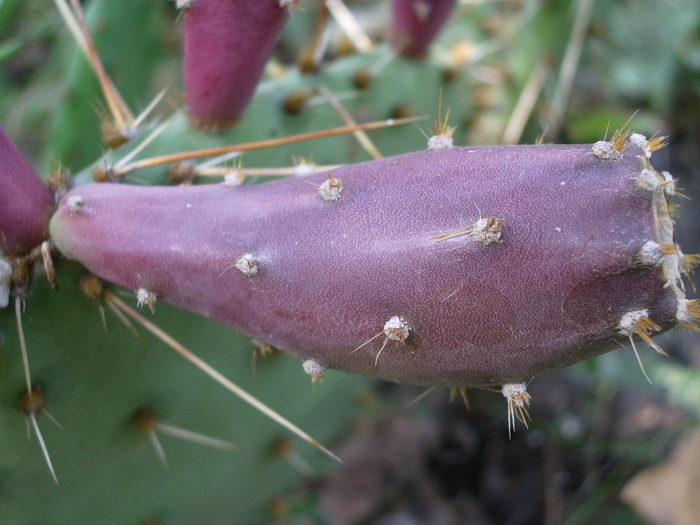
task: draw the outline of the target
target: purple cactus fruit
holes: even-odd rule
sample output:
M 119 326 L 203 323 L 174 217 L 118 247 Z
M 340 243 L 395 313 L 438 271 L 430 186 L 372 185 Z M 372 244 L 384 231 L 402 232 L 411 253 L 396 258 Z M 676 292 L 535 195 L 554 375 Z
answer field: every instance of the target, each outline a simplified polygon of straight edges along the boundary
M 32 167 L 24 158 L 1 126 L 0 128 L 0 209 L 0 252 L 10 256 L 23 256 L 48 238 L 48 224 L 54 201 L 53 195 Z
M 449 17 L 456 0 L 392 0 L 392 9 L 391 45 L 406 57 L 420 58 L 426 55 L 429 46 Z
M 634 134 L 630 140 L 583 145 L 506 146 L 422 151 L 339 168 L 330 173 L 234 187 L 223 184 L 186 187 L 138 187 L 102 183 L 77 188 L 63 200 L 51 223 L 51 235 L 59 249 L 100 276 L 229 325 L 301 358 L 311 376 L 318 380 L 326 367 L 394 381 L 430 385 L 460 386 L 520 385 L 532 377 L 591 357 L 670 328 L 689 326 L 697 316 L 697 304 L 685 298 L 682 277 L 688 266 L 674 241 L 669 209 L 674 179 L 653 169 L 648 161 L 653 144 Z M 509 401 L 523 402 L 525 393 Z
M 284 25 L 289 15 L 290 2 L 283 0 L 191 0 L 185 3 L 184 58 L 184 78 L 187 103 L 191 119 L 197 126 L 214 131 L 224 129 L 239 120 L 254 93 L 267 61 L 272 53 Z

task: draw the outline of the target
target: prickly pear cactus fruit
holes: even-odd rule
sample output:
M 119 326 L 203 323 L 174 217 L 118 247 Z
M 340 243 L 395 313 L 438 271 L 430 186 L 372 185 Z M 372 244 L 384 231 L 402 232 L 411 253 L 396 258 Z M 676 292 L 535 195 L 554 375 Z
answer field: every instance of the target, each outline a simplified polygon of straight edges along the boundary
M 396 49 L 405 56 L 418 58 L 425 57 L 430 44 L 449 17 L 455 4 L 455 0 L 432 0 L 420 2 L 415 2 L 411 0 L 392 0 L 392 15 L 391 42 Z
M 674 240 L 668 202 L 675 191 L 673 179 L 652 169 L 649 158 L 655 145 L 637 134 L 591 145 L 569 146 L 514 146 L 428 150 L 345 167 L 300 180 L 292 179 L 245 187 L 230 187 L 225 184 L 192 187 L 144 189 L 120 185 L 94 185 L 78 188 L 65 197 L 51 223 L 52 238 L 62 252 L 102 277 L 136 291 L 144 288 L 164 300 L 222 322 L 318 365 L 395 381 L 440 386 L 490 386 L 525 382 L 537 375 L 595 356 L 636 338 L 691 323 L 698 313 L 696 304 L 685 299 L 681 274 L 687 266 Z
M 54 204 L 53 195 L 7 135 L 4 129 L 0 126 L 0 194 L 4 197 L 0 212 L 0 252 L 10 256 L 25 255 L 48 237 L 48 219 Z
M 237 2 L 226 0 L 197 0 L 186 3 L 184 9 L 184 69 L 186 94 L 190 117 L 200 127 L 216 130 L 227 127 L 238 120 L 252 97 L 289 14 L 289 9 L 278 0 L 265 0 L 253 3 Z

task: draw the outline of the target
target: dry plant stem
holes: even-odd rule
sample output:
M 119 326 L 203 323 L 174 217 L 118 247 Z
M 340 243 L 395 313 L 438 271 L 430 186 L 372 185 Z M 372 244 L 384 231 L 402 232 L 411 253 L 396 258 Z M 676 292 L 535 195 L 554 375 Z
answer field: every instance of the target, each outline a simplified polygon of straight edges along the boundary
M 425 398 L 435 390 L 437 389 L 436 385 L 428 388 L 423 392 L 417 396 L 415 398 L 405 405 L 406 410 L 407 409 L 418 403 L 420 401 Z
M 87 58 L 89 55 L 89 50 L 80 26 L 77 21 L 66 0 L 54 0 L 54 3 L 59 11 L 66 25 L 74 39 Z
M 551 104 L 551 114 L 548 125 L 551 133 L 555 136 L 558 134 L 568 102 L 575 75 L 578 65 L 583 45 L 590 22 L 595 0 L 579 0 L 577 8 L 575 21 L 560 69 L 558 81 Z
M 317 89 L 341 117 L 345 123 L 345 124 L 350 126 L 357 125 L 357 123 L 352 116 L 342 105 L 338 99 L 329 89 L 322 85 L 320 85 Z M 366 152 L 374 159 L 382 158 L 382 155 L 364 130 L 360 130 L 353 133 L 354 136 Z
M 28 395 L 31 400 L 32 395 L 32 387 L 26 342 L 23 328 L 22 317 L 22 301 L 18 295 L 15 299 L 15 312 L 22 358 L 26 383 Z
M 169 466 L 165 452 L 159 439 L 154 429 L 147 430 L 147 435 L 153 446 L 157 456 L 165 468 L 169 468 Z
M 138 115 L 133 122 L 133 127 L 136 128 L 142 124 L 151 112 L 155 107 L 163 98 L 167 92 L 168 88 L 166 87 L 157 94 L 153 99 Z
M 58 481 L 49 453 L 38 424 L 35 413 L 31 412 L 28 416 L 34 429 L 48 467 L 54 481 L 58 485 L 59 485 Z
M 318 7 L 314 30 L 310 45 L 301 51 L 297 58 L 297 64 L 301 72 L 312 74 L 317 72 L 322 61 L 327 48 L 328 42 L 327 22 L 328 18 L 328 10 L 325 3 L 321 2 Z
M 323 44 L 326 40 L 324 36 L 326 32 L 329 11 L 325 2 L 321 2 L 318 7 L 318 13 L 314 28 L 314 32 L 310 50 L 310 55 L 316 64 L 321 63 L 327 44 Z
M 298 436 L 322 451 L 330 457 L 341 463 L 343 461 L 312 437 L 280 415 L 240 388 L 165 332 L 132 308 L 110 291 L 105 291 L 105 298 L 113 302 L 127 314 L 172 348 L 230 391 L 255 408 L 291 431 Z
M 234 451 L 237 447 L 231 443 L 204 435 L 200 433 L 189 431 L 167 423 L 161 422 L 156 422 L 156 429 L 164 434 L 203 445 L 228 451 Z
M 517 144 L 520 140 L 525 126 L 530 117 L 540 95 L 545 81 L 549 75 L 551 68 L 550 61 L 546 58 L 542 58 L 536 65 L 526 83 L 522 91 L 504 131 L 501 144 Z
M 380 121 L 311 132 L 285 137 L 235 145 L 165 155 L 128 164 L 115 171 L 115 176 L 121 176 L 132 171 L 149 167 L 176 162 L 190 160 L 210 156 L 222 155 L 234 151 L 241 152 L 250 151 L 322 138 L 365 130 L 378 129 L 413 122 L 421 119 L 424 117 L 411 117 L 400 119 L 389 119 L 385 121 Z
M 164 132 L 173 121 L 175 116 L 172 117 L 159 125 L 141 142 L 126 155 L 117 162 L 114 165 L 112 169 L 115 173 L 121 173 L 123 166 L 128 165 L 128 163 L 154 140 L 163 132 Z
M 292 176 L 298 174 L 298 168 L 294 167 L 284 167 L 280 168 L 240 168 L 236 171 L 240 172 L 241 177 L 267 177 Z M 216 177 L 221 177 L 233 171 L 232 168 L 222 167 L 198 167 L 195 169 L 197 176 Z M 313 167 L 315 173 L 327 172 L 341 167 L 341 165 L 322 165 Z
M 34 388 L 32 387 L 31 380 L 27 349 L 22 322 L 22 301 L 19 297 L 15 297 L 15 310 L 23 364 L 24 373 L 27 386 L 26 394 L 26 402 L 23 406 L 27 412 L 31 424 L 34 429 L 48 467 L 54 481 L 58 485 L 57 477 L 46 445 L 36 419 L 36 413 L 43 408 L 43 396 L 41 397 L 42 401 L 34 398 Z M 50 419 L 60 428 L 62 428 L 55 419 L 45 412 Z
M 97 77 L 104 95 L 111 114 L 118 129 L 123 131 L 132 127 L 134 118 L 126 104 L 108 76 L 100 59 L 85 19 L 79 0 L 70 0 L 74 14 L 81 28 L 88 53 L 87 58 Z

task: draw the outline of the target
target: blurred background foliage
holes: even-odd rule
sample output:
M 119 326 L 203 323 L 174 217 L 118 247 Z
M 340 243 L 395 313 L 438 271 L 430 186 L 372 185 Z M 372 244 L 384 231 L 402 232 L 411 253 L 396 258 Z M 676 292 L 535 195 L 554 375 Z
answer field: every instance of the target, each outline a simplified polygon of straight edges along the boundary
M 43 423 L 62 485 L 53 487 L 34 440 L 28 443 L 17 401 L 23 382 L 12 312 L 0 312 L 0 390 L 3 437 L 0 456 L 0 519 L 12 523 L 129 523 L 365 523 L 637 524 L 653 518 L 641 505 L 655 490 L 619 497 L 629 480 L 650 464 L 662 462 L 681 480 L 690 461 L 673 462 L 671 451 L 679 435 L 695 427 L 700 416 L 700 337 L 690 332 L 674 332 L 657 338 L 672 358 L 668 359 L 646 349 L 642 355 L 654 385 L 647 383 L 627 349 L 533 380 L 533 423 L 508 440 L 504 401 L 490 392 L 469 392 L 471 411 L 438 391 L 409 409 L 404 406 L 422 391 L 332 373 L 313 391 L 297 362 L 286 355 L 264 360 L 256 376 L 249 371 L 251 346 L 246 337 L 163 305 L 154 319 L 230 376 L 337 451 L 347 462 L 342 467 L 328 463 L 307 447 L 290 445 L 279 428 L 245 407 L 149 339 L 147 348 L 113 317 L 104 331 L 97 308 L 75 288 L 82 271 L 75 264 L 60 264 L 61 292 L 52 292 L 40 281 L 28 306 L 26 323 L 33 375 L 44 383 L 52 413 L 65 430 Z M 304 0 L 285 30 L 266 77 L 239 127 L 212 137 L 191 128 L 182 113 L 181 47 L 182 23 L 172 2 L 161 0 L 96 0 L 84 3 L 102 61 L 129 106 L 137 113 L 162 89 L 169 89 L 153 120 L 175 117 L 168 129 L 142 155 L 293 134 L 342 124 L 338 115 L 313 89 L 322 83 L 334 93 L 359 122 L 401 115 L 427 115 L 419 125 L 426 134 L 438 114 L 438 98 L 449 111 L 458 145 L 515 142 L 591 142 L 623 126 L 634 113 L 631 129 L 647 135 L 670 135 L 668 146 L 653 156 L 657 169 L 671 171 L 692 201 L 681 201 L 677 238 L 686 253 L 700 252 L 698 199 L 700 195 L 700 4 L 695 0 L 462 0 L 423 63 L 394 57 L 385 44 L 389 9 L 386 0 L 359 0 L 346 2 L 377 47 L 372 53 L 347 55 L 348 40 L 329 18 L 326 49 L 315 73 L 300 72 L 296 58 L 311 45 L 320 2 Z M 52 1 L 0 0 L 0 121 L 43 176 L 61 162 L 88 183 L 92 166 L 105 151 L 99 131 L 104 102 L 93 74 L 71 38 Z M 144 400 L 183 425 L 231 439 L 249 450 L 232 455 L 168 441 L 171 470 L 162 469 L 150 447 L 130 427 L 131 412 Z M 291 165 L 293 156 L 313 157 L 318 163 L 342 163 L 370 158 L 352 139 L 340 138 L 245 156 L 246 167 Z M 383 155 L 425 148 L 422 130 L 412 126 L 370 133 Z M 680 525 L 692 503 L 677 502 L 655 510 Z M 312 95 L 298 115 L 282 109 L 287 96 L 300 90 Z M 363 67 L 373 72 L 370 85 L 358 87 L 353 77 Z M 165 171 L 155 171 L 131 182 L 165 182 Z

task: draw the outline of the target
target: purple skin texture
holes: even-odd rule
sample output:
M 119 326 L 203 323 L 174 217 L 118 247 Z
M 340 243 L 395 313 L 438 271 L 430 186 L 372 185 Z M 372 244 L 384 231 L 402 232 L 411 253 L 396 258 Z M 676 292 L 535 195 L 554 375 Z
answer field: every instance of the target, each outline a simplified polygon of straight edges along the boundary
M 229 126 L 239 120 L 255 91 L 267 61 L 272 53 L 289 14 L 288 9 L 280 6 L 279 0 L 193 0 L 190 6 L 185 9 L 184 50 L 184 81 L 189 114 L 194 123 L 205 129 L 219 130 Z
M 54 203 L 53 195 L 32 167 L 24 158 L 1 126 L 0 129 L 0 252 L 10 256 L 22 256 L 48 238 L 48 223 Z
M 187 187 L 139 187 L 111 184 L 81 186 L 65 197 L 51 222 L 51 236 L 61 251 L 101 277 L 136 291 L 142 287 L 171 303 L 226 324 L 304 359 L 313 359 L 324 366 L 397 382 L 451 386 L 495 385 L 527 381 L 536 375 L 595 356 L 630 342 L 617 326 L 624 314 L 644 309 L 663 331 L 679 323 L 686 300 L 679 284 L 678 256 L 665 255 L 650 263 L 639 255 L 650 240 L 662 245 L 673 241 L 666 196 L 660 185 L 650 192 L 636 180 L 650 164 L 640 148 L 632 145 L 621 160 L 602 160 L 592 153 L 591 145 L 560 146 L 542 145 L 465 148 L 417 152 L 344 167 L 332 172 L 344 184 L 339 199 L 326 202 L 309 182 L 320 184 L 328 180 L 327 174 L 233 187 L 222 184 Z M 485 217 L 503 221 L 500 239 L 490 244 L 479 242 L 473 225 Z M 403 345 L 382 333 L 392 316 L 407 322 L 410 331 Z M 249 253 L 257 260 L 257 274 L 248 276 L 234 264 Z M 67 205 L 69 196 L 81 196 L 84 205 L 72 212 Z M 458 235 L 435 238 L 463 227 Z M 654 182 L 664 178 L 650 171 Z
M 421 58 L 425 56 L 429 46 L 449 17 L 456 0 L 392 0 L 392 18 L 391 41 L 393 47 L 406 57 Z

